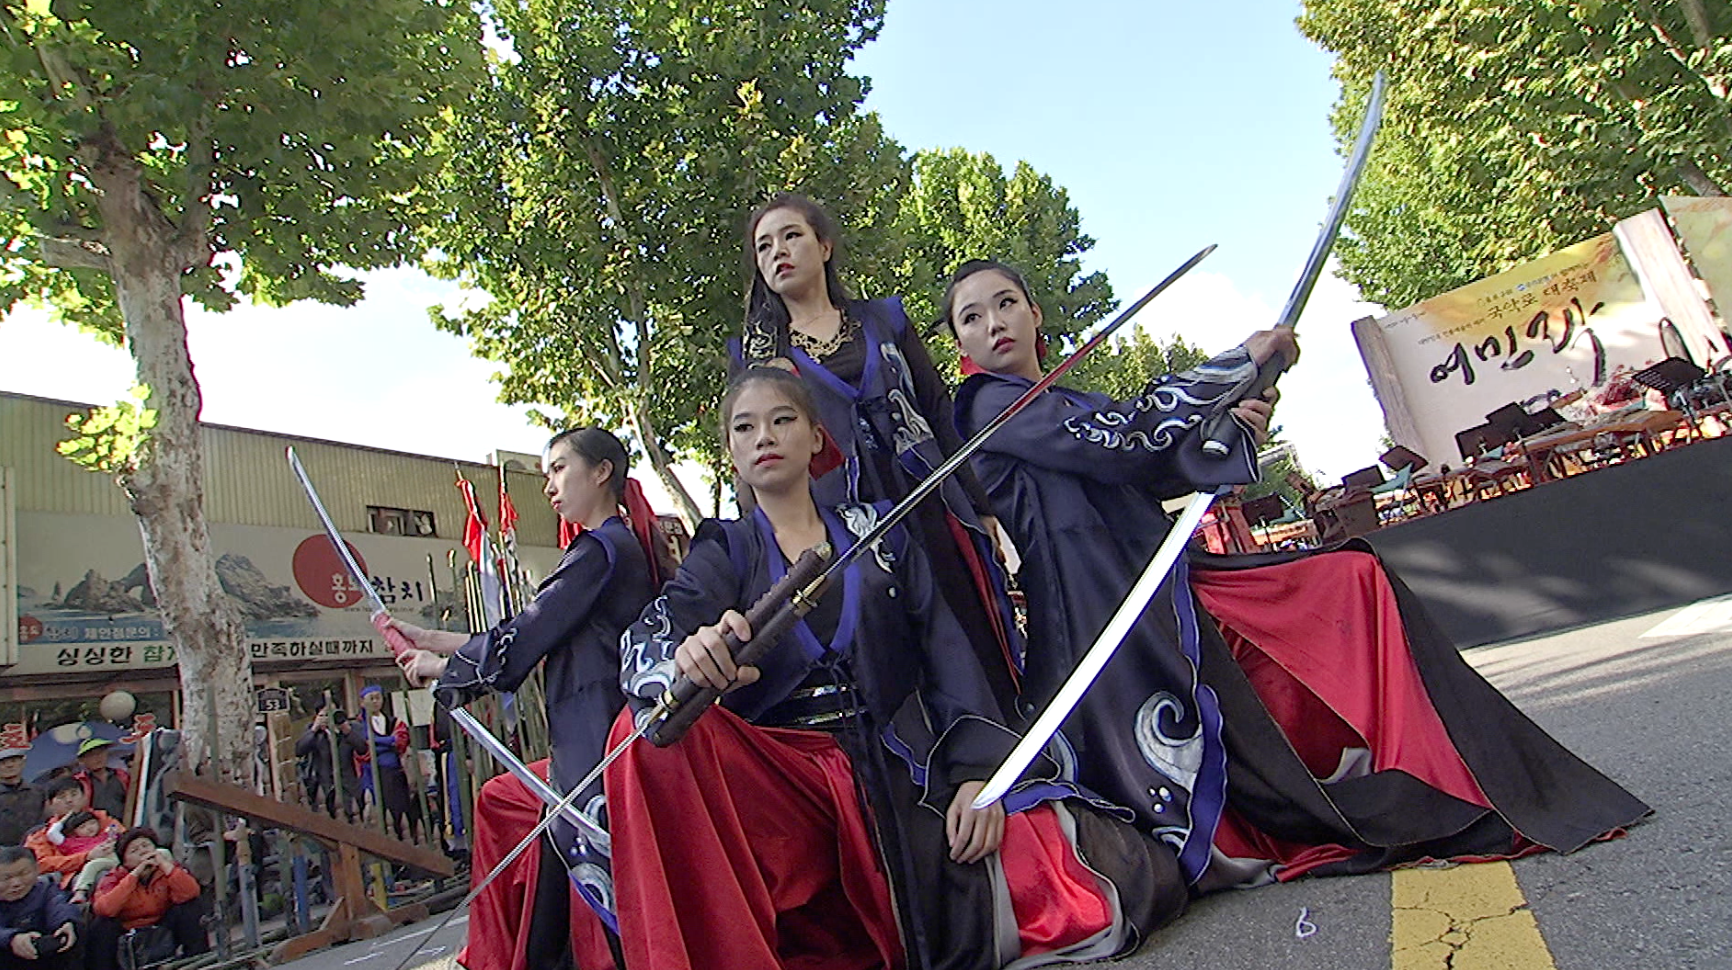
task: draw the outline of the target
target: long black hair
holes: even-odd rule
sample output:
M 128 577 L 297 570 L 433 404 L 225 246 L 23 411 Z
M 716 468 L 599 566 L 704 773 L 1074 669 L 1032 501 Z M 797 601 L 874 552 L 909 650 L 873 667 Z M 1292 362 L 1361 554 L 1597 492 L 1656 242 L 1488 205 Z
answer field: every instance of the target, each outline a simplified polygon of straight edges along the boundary
M 839 230 L 835 222 L 821 205 L 805 195 L 784 191 L 776 193 L 750 213 L 744 227 L 742 256 L 747 282 L 747 295 L 743 336 L 741 347 L 746 366 L 788 355 L 788 331 L 791 319 L 785 301 L 768 286 L 757 266 L 755 243 L 758 225 L 767 214 L 777 209 L 787 208 L 799 213 L 811 227 L 816 239 L 832 245 L 831 258 L 824 263 L 825 288 L 831 304 L 841 310 L 851 299 L 840 280 L 837 267 L 842 248 Z
M 545 450 L 549 452 L 561 442 L 567 443 L 575 453 L 591 465 L 598 465 L 603 461 L 611 462 L 612 471 L 607 485 L 618 506 L 623 504 L 629 469 L 629 454 L 624 444 L 613 433 L 598 427 L 580 427 L 563 431 L 555 435 L 548 441 Z

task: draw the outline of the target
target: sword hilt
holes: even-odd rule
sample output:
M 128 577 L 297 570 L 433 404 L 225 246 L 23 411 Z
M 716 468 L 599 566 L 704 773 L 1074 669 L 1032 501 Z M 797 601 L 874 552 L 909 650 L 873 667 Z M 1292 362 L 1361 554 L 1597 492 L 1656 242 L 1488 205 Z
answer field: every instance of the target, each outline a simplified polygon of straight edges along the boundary
M 390 616 L 384 609 L 373 612 L 370 618 L 372 624 L 384 639 L 391 651 L 394 659 L 400 659 L 406 652 L 417 648 L 401 631 L 390 625 Z
M 1259 367 L 1256 374 L 1243 380 L 1227 395 L 1203 424 L 1200 433 L 1202 438 L 1201 447 L 1204 454 L 1218 459 L 1227 457 L 1231 451 L 1230 409 L 1242 401 L 1260 398 L 1290 366 L 1284 355 L 1277 351 Z
M 821 542 L 801 555 L 784 577 L 754 603 L 744 616 L 752 632 L 750 640 L 742 644 L 731 631 L 724 633 L 724 641 L 736 666 L 754 666 L 790 627 L 813 607 L 820 590 L 812 588 L 833 553 L 829 542 Z M 677 742 L 697 719 L 721 697 L 721 691 L 699 685 L 682 674 L 663 694 L 658 704 L 667 712 L 646 730 L 645 735 L 657 747 L 666 747 Z

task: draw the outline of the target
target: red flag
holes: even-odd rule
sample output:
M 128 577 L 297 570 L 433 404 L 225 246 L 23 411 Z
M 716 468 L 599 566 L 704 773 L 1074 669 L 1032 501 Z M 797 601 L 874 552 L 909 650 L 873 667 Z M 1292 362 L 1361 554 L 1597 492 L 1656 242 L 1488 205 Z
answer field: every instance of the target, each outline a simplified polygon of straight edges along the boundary
M 558 522 L 558 543 L 561 549 L 567 548 L 574 539 L 583 532 L 582 524 L 572 523 L 560 518 Z
M 492 557 L 485 555 L 486 537 L 486 524 L 479 511 L 477 499 L 471 482 L 459 474 L 457 481 L 457 486 L 464 499 L 467 511 L 467 518 L 464 528 L 463 543 L 474 563 L 484 563 Z
M 503 619 L 503 587 L 496 560 L 492 552 L 486 531 L 486 524 L 480 513 L 477 500 L 472 483 L 461 475 L 459 470 L 456 484 L 463 496 L 467 511 L 463 542 L 472 560 L 479 567 L 484 611 L 483 621 L 490 630 Z
M 519 517 L 506 487 L 506 472 L 500 469 L 500 485 L 499 530 L 502 544 L 508 560 L 515 560 L 515 544 L 516 538 L 515 527 Z

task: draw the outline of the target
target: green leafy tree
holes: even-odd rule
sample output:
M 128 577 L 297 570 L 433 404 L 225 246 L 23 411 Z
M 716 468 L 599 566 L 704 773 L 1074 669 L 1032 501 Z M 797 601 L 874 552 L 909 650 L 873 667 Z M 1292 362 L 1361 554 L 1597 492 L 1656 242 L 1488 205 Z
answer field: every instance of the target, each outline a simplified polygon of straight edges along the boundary
M 494 7 L 496 31 L 509 48 L 443 145 L 450 164 L 440 186 L 449 218 L 438 227 L 435 272 L 488 294 L 486 304 L 436 309 L 437 325 L 470 338 L 477 354 L 502 364 L 502 400 L 557 408 L 557 420 L 628 429 L 690 521 L 699 509 L 671 468 L 680 455 L 718 456 L 715 410 L 726 370 L 725 341 L 741 329 L 745 271 L 741 241 L 745 212 L 776 189 L 799 188 L 824 202 L 855 238 L 875 241 L 849 258 L 856 279 L 875 280 L 900 258 L 892 226 L 908 165 L 872 115 L 858 111 L 867 84 L 846 72 L 848 57 L 880 29 L 881 0 L 826 0 L 794 6 L 768 0 L 528 0 Z
M 1616 221 L 1653 206 L 1660 194 L 1724 195 L 1732 182 L 1732 5 L 1706 0 L 1593 0 L 1307 0 L 1298 24 L 1305 34 L 1340 57 L 1334 69 L 1345 90 L 1333 120 L 1344 143 L 1353 137 L 1371 75 L 1381 67 L 1392 78 L 1385 124 L 1337 253 L 1346 277 L 1360 286 L 1366 298 L 1390 306 L 1408 305 L 1609 229 Z
M 1080 217 L 1064 189 L 1023 161 L 1007 174 L 992 155 L 953 148 L 918 152 L 913 159 L 913 185 L 900 206 L 899 221 L 907 248 L 896 275 L 911 319 L 923 324 L 936 319 L 945 284 L 956 267 L 967 260 L 987 257 L 1016 267 L 1024 276 L 1044 313 L 1044 330 L 1069 347 L 1077 333 L 1102 319 L 1118 305 L 1103 272 L 1083 273 L 1081 258 L 1095 242 L 1080 230 Z
M 895 276 L 912 319 L 919 325 L 936 319 L 944 287 L 955 268 L 970 259 L 990 257 L 1021 271 L 1043 313 L 1043 331 L 1051 338 L 1050 354 L 1068 354 L 1118 306 L 1105 272 L 1084 272 L 1081 261 L 1095 241 L 1081 231 L 1080 213 L 1070 204 L 1067 191 L 1023 161 L 1008 173 L 990 154 L 954 149 L 919 151 L 913 161 L 914 183 L 899 209 L 903 260 Z M 1066 384 L 1123 399 L 1137 395 L 1156 377 L 1200 364 L 1207 356 L 1175 335 L 1162 343 L 1139 327 L 1096 350 L 1067 375 Z M 936 326 L 928 343 L 936 360 L 954 364 L 955 348 L 945 328 Z
M 1197 366 L 1210 358 L 1208 354 L 1174 334 L 1162 343 L 1141 327 L 1134 327 L 1127 336 L 1117 336 L 1082 360 L 1063 380 L 1068 385 L 1105 394 L 1117 400 L 1126 400 L 1142 394 L 1150 383 L 1163 376 Z
M 89 467 L 116 475 L 140 523 L 148 568 L 166 631 L 176 644 L 191 755 L 210 755 L 220 777 L 251 782 L 251 667 L 239 615 L 217 582 L 203 507 L 204 470 L 198 423 L 200 393 L 187 349 L 182 296 L 225 310 L 241 295 L 276 304 L 306 298 L 348 304 L 360 298 L 360 284 L 334 269 L 388 266 L 417 255 L 418 190 L 437 168 L 424 152 L 430 128 L 451 119 L 448 94 L 473 85 L 480 63 L 479 27 L 467 4 L 437 0 L 371 0 L 363 4 L 269 0 L 131 0 L 3 0 L 0 27 L 9 64 L 0 75 L 0 190 L 4 272 L 0 274 L 0 311 L 24 302 L 48 306 L 58 318 L 131 351 L 145 400 L 77 419 L 66 452 Z M 214 738 L 205 712 L 216 711 Z
M 1259 457 L 1260 478 L 1245 487 L 1242 498 L 1248 501 L 1271 494 L 1280 494 L 1289 509 L 1305 510 L 1306 491 L 1314 490 L 1311 476 L 1300 463 L 1297 453 L 1291 444 L 1279 438 L 1280 428 L 1274 428 L 1270 442 L 1264 447 Z

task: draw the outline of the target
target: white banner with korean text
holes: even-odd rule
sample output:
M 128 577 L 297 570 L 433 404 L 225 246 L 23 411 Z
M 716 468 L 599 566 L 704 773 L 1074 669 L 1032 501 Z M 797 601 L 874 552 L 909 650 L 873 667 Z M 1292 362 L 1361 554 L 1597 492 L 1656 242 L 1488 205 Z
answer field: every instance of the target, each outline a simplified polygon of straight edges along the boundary
M 1456 433 L 1485 423 L 1487 414 L 1514 401 L 1530 411 L 1580 389 L 1590 399 L 1618 381 L 1628 384 L 1628 375 L 1667 356 L 1662 343 L 1663 316 L 1649 300 L 1613 233 L 1607 233 L 1371 322 L 1393 374 L 1372 369 L 1373 386 L 1388 412 L 1390 399 L 1403 400 L 1406 422 L 1389 421 L 1399 443 L 1427 456 L 1429 467 L 1460 464 Z M 1420 440 L 1403 440 L 1402 424 Z

